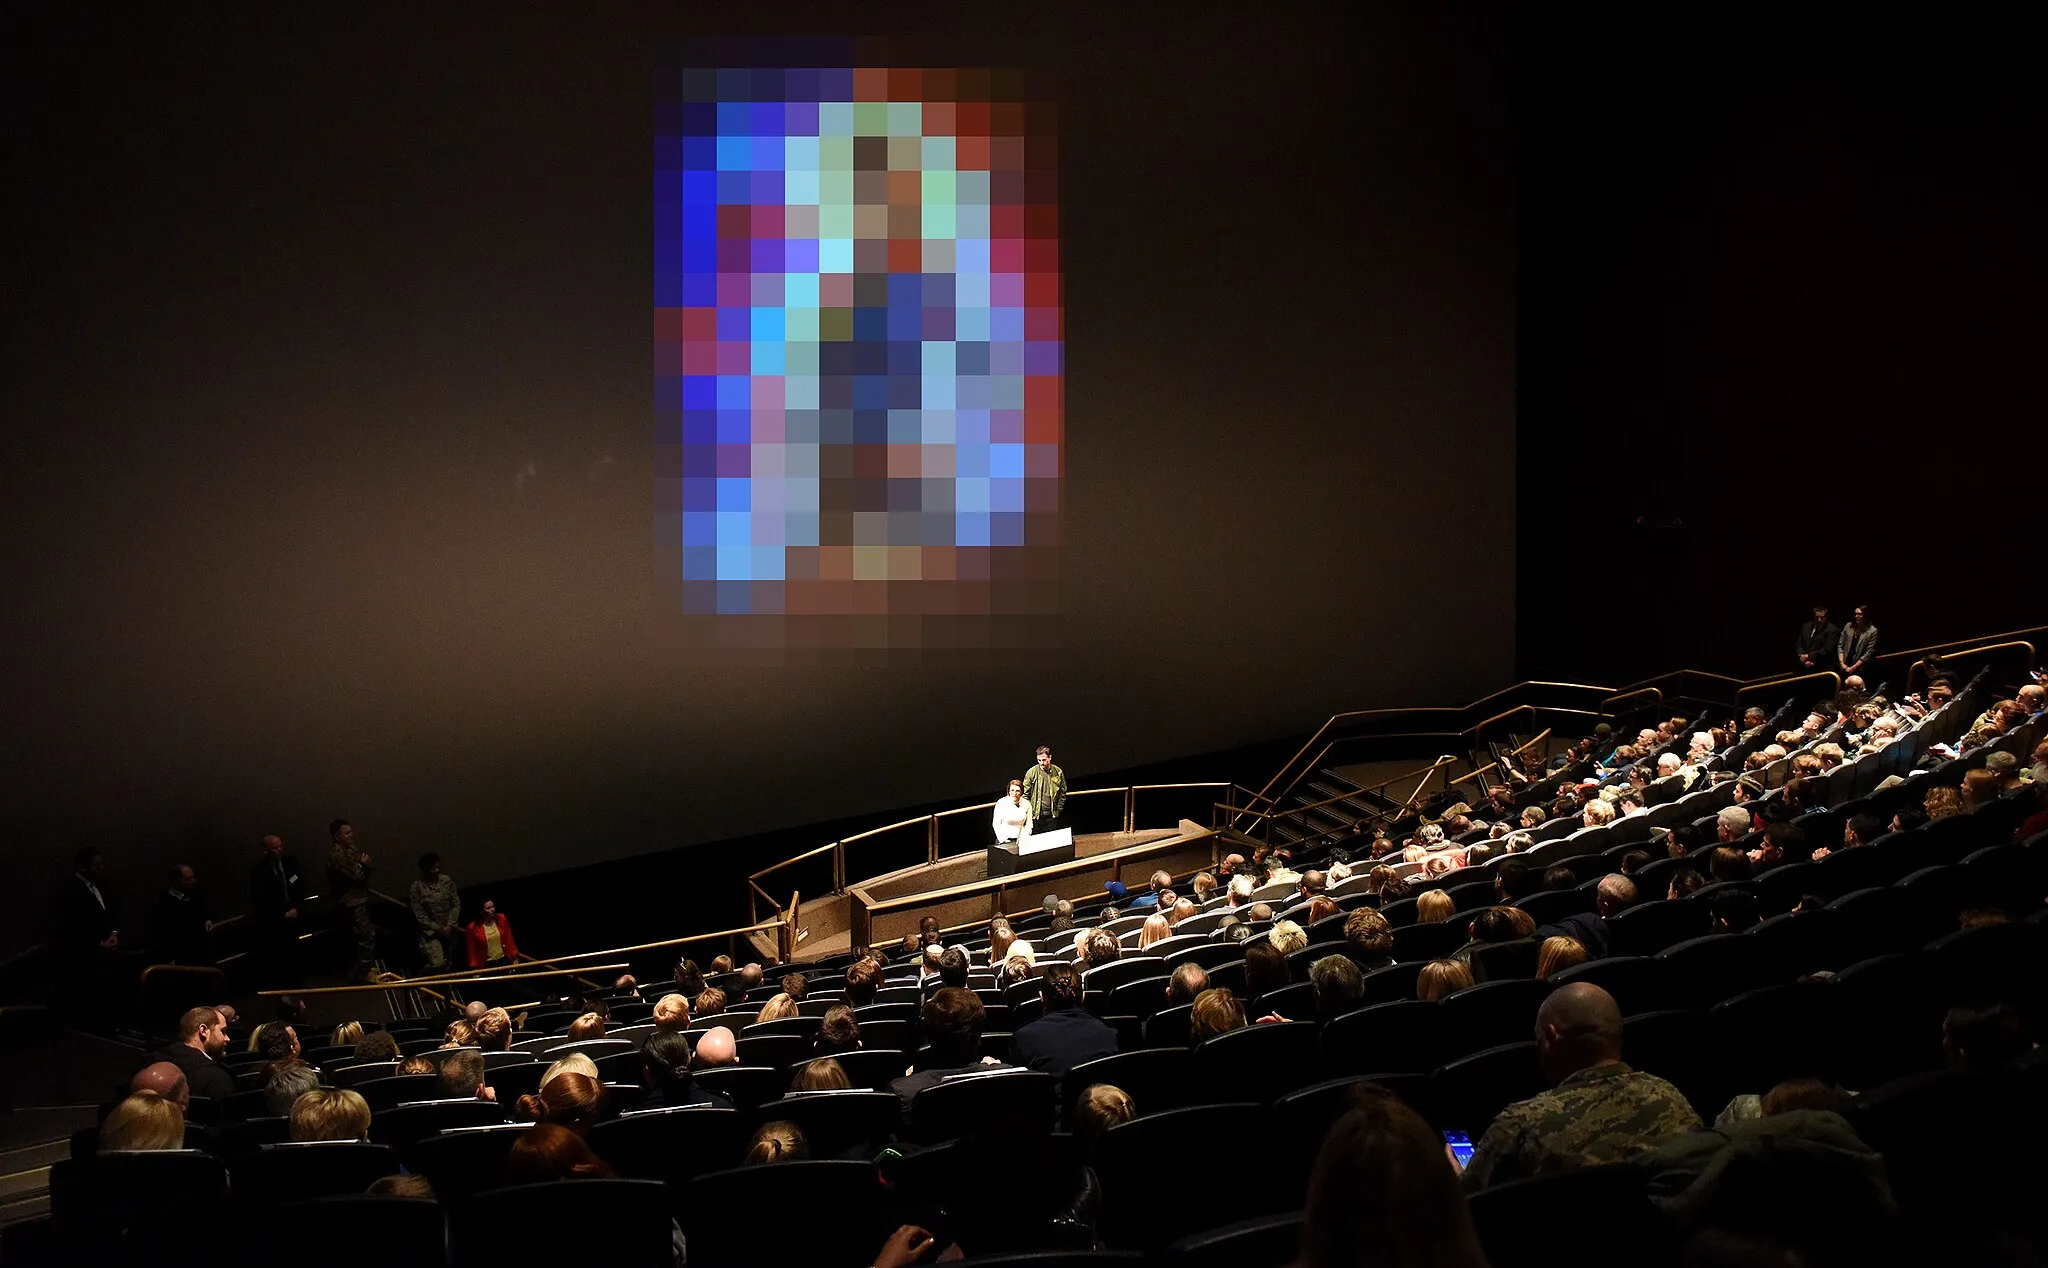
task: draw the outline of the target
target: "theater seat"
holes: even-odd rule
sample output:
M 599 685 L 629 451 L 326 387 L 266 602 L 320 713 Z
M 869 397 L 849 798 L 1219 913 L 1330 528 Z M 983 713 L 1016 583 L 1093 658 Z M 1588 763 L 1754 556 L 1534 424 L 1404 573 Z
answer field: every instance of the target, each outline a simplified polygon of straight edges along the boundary
M 1191 1084 L 1195 1090 L 1237 1088 L 1261 1085 L 1277 1088 L 1290 1078 L 1302 1086 L 1315 1079 L 1318 1048 L 1318 1030 L 1308 1020 L 1246 1025 L 1202 1040 L 1192 1048 Z
M 674 1268 L 674 1251 L 665 1187 L 657 1181 L 626 1179 L 585 1179 L 499 1188 L 481 1192 L 451 1215 L 451 1243 L 456 1261 L 466 1264 L 527 1264 L 583 1262 L 590 1257 L 593 1233 L 602 1230 L 602 1263 L 615 1268 Z M 690 1260 L 698 1262 L 693 1244 Z
M 278 1204 L 264 1212 L 258 1220 L 258 1235 L 266 1238 L 268 1253 L 253 1255 L 248 1262 L 288 1264 L 293 1268 L 362 1268 L 366 1248 L 373 1247 L 377 1268 L 442 1268 L 447 1262 L 445 1216 L 442 1206 L 434 1200 L 352 1194 Z
M 1652 1264 L 1668 1262 L 1675 1247 L 1665 1219 L 1649 1200 L 1644 1171 L 1632 1164 L 1618 1164 L 1492 1186 L 1470 1197 L 1469 1207 L 1476 1234 L 1492 1268 L 1548 1268 L 1556 1263 L 1558 1247 L 1554 1238 L 1534 1231 L 1555 1228 L 1563 1212 L 1598 1221 L 1602 1258 L 1613 1263 Z
M 266 1145 L 232 1170 L 237 1199 L 245 1203 L 264 1204 L 362 1193 L 376 1178 L 399 1173 L 399 1156 L 390 1146 L 359 1142 L 320 1142 Z
M 1654 1008 L 1663 1001 L 1664 966 L 1651 956 L 1614 956 L 1591 961 L 1556 972 L 1549 979 L 1553 988 L 1576 982 L 1585 982 L 1601 987 L 1614 998 L 1624 1015 Z
M 1407 1000 L 1365 1007 L 1332 1019 L 1322 1031 L 1322 1065 L 1327 1077 L 1382 1072 L 1424 1073 L 1456 1054 L 1447 1051 L 1446 1032 L 1441 1023 L 1438 1004 Z
M 452 1209 L 482 1190 L 499 1187 L 510 1148 L 530 1125 L 522 1123 L 450 1131 L 423 1139 L 414 1146 L 407 1163 L 410 1169 L 428 1177 L 442 1203 Z
M 1184 1047 L 1139 1049 L 1117 1053 L 1073 1066 L 1061 1084 L 1060 1125 L 1070 1124 L 1073 1108 L 1088 1085 L 1109 1083 L 1128 1094 L 1141 1115 L 1185 1106 L 1190 1098 L 1193 1064 L 1190 1052 Z
M 1282 1268 L 1293 1263 L 1300 1248 L 1303 1224 L 1303 1215 L 1299 1211 L 1239 1221 L 1204 1233 L 1198 1233 L 1175 1242 L 1161 1253 L 1158 1262 L 1171 1268 Z
M 1051 1131 L 1056 1110 L 1054 1075 L 1045 1073 L 1016 1070 L 951 1080 L 919 1091 L 912 1102 L 908 1132 L 914 1140 L 929 1145 L 967 1135 L 1026 1135 Z
M 1426 1096 L 1428 1116 L 1446 1130 L 1463 1128 L 1476 1141 L 1498 1113 L 1508 1105 L 1547 1090 L 1549 1085 L 1538 1062 L 1536 1044 L 1530 1039 L 1480 1050 L 1441 1066 L 1431 1075 Z
M 901 1100 L 892 1092 L 864 1091 L 833 1091 L 793 1094 L 764 1106 L 759 1113 L 760 1122 L 783 1120 L 792 1122 L 804 1133 L 811 1156 L 823 1158 L 852 1157 L 856 1151 L 868 1157 L 894 1136 L 900 1118 Z
M 700 1174 L 739 1164 L 754 1119 L 738 1110 L 704 1107 L 648 1110 L 592 1125 L 586 1137 L 593 1151 L 606 1160 L 620 1176 L 629 1178 L 681 1182 Z
M 1217 1227 L 1246 1212 L 1239 1199 L 1293 1201 L 1294 1194 L 1280 1195 L 1256 1185 L 1234 1189 L 1231 1203 L 1189 1203 L 1183 1162 L 1214 1155 L 1232 1145 L 1260 1139 L 1263 1116 L 1260 1106 L 1244 1103 L 1191 1107 L 1144 1115 L 1109 1129 L 1096 1142 L 1093 1165 L 1102 1189 L 1102 1212 L 1097 1232 L 1108 1245 L 1120 1249 L 1158 1249 L 1180 1235 L 1202 1226 Z
M 808 1160 L 712 1172 L 690 1181 L 677 1200 L 687 1242 L 690 1268 L 749 1268 L 762 1263 L 784 1263 L 812 1268 L 866 1268 L 895 1223 L 888 1218 L 887 1203 L 879 1202 L 874 1167 L 868 1163 L 832 1160 Z M 802 1212 L 802 1218 L 764 1219 L 776 1212 Z

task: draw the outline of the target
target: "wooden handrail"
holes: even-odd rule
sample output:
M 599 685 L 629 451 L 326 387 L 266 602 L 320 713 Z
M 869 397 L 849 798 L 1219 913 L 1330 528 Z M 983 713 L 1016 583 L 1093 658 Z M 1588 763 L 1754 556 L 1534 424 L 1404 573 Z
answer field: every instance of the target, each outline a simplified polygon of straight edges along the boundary
M 425 986 L 403 979 L 386 982 L 323 987 L 271 989 L 256 992 L 261 997 L 330 995 L 365 992 L 385 992 L 405 990 L 427 990 Z M 470 979 L 466 982 L 479 984 L 506 981 L 516 982 L 546 978 L 575 976 L 579 972 L 602 972 L 627 969 L 631 966 L 623 962 L 609 965 L 591 966 L 583 970 L 548 970 L 539 972 Z
M 780 869 L 808 859 L 825 852 L 835 850 L 844 845 L 845 841 L 835 841 L 783 860 L 753 873 L 747 878 L 751 881 L 756 881 Z M 859 838 L 847 838 L 848 842 Z M 888 829 L 878 829 L 875 831 L 883 831 Z M 916 822 L 912 820 L 904 822 Z
M 1737 692 L 1731 707 L 1739 716 L 1745 698 L 1752 692 L 1787 687 L 1797 683 L 1825 679 L 1831 683 L 1833 692 L 1839 692 L 1842 676 L 1833 671 L 1816 671 L 1808 673 L 1770 678 L 1746 684 Z
M 1613 706 L 1618 702 L 1635 696 L 1647 694 L 1654 695 L 1660 704 L 1664 695 L 1659 687 L 1645 686 L 1617 694 L 1602 702 L 1598 711 L 1601 715 L 1612 715 L 1614 711 Z
M 2030 668 L 2035 663 L 2036 649 L 2032 642 L 2021 638 L 1987 645 L 1959 649 L 1941 654 L 1942 659 L 1958 658 L 2014 648 L 2025 648 L 2027 652 L 2027 663 Z M 1914 661 L 1908 670 L 1906 685 L 1907 693 L 1912 690 L 1921 671 L 1927 664 L 1927 659 L 1923 657 Z
M 1542 732 L 1512 749 L 1506 756 L 1512 758 L 1549 739 L 1552 734 L 1552 728 L 1545 728 Z M 1469 782 L 1487 772 L 1491 766 L 1481 766 L 1455 779 L 1448 781 L 1449 785 L 1459 785 Z
M 867 899 L 864 904 L 869 913 L 893 911 L 912 906 L 950 901 L 958 898 L 993 893 L 1055 876 L 1087 871 L 1179 847 L 1213 837 L 1213 829 L 1201 829 L 1193 833 L 1127 847 L 1032 870 L 970 882 L 934 891 L 925 891 L 883 899 Z

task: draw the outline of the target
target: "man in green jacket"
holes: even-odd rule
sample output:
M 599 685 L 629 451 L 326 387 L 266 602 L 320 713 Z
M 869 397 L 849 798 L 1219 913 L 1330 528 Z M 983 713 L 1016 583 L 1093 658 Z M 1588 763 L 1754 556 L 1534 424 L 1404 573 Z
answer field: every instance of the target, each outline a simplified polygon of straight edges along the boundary
M 1035 765 L 1028 769 L 1023 778 L 1023 793 L 1032 810 L 1031 820 L 1033 833 L 1044 833 L 1064 826 L 1061 820 L 1067 788 L 1063 770 L 1052 763 L 1050 747 L 1041 745 L 1037 748 Z

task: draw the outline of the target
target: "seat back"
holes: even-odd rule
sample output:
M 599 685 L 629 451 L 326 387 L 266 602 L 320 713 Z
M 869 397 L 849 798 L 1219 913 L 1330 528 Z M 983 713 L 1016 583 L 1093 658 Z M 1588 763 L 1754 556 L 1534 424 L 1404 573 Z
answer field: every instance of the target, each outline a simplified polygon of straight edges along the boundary
M 259 1242 L 247 1262 L 289 1264 L 294 1268 L 361 1268 L 365 1247 L 375 1247 L 378 1268 L 442 1268 L 447 1262 L 446 1216 L 440 1204 L 430 1199 L 372 1196 L 356 1192 L 277 1204 L 261 1212 L 255 1223 Z
M 692 1072 L 697 1086 L 726 1095 L 740 1111 L 749 1112 L 781 1096 L 787 1088 L 789 1080 L 782 1070 L 774 1067 L 742 1064 L 738 1065 L 711 1067 Z
M 372 1116 L 370 1134 L 374 1142 L 395 1146 L 404 1158 L 410 1158 L 412 1148 L 422 1140 L 444 1130 L 500 1124 L 505 1121 L 505 1109 L 495 1102 L 478 1100 L 451 1100 L 402 1105 Z
M 794 1123 L 804 1134 L 811 1156 L 828 1158 L 846 1156 L 856 1150 L 870 1156 L 893 1136 L 899 1124 L 901 1099 L 892 1092 L 851 1090 L 793 1094 L 762 1107 L 759 1118 L 764 1122 L 782 1120 Z
M 998 1073 L 952 1079 L 918 1091 L 911 1105 L 910 1135 L 921 1143 L 933 1144 L 967 1135 L 1028 1135 L 1052 1131 L 1055 1110 L 1055 1078 L 1050 1074 L 1032 1071 L 1008 1070 Z
M 1549 1085 L 1542 1072 L 1533 1039 L 1478 1050 L 1439 1067 L 1431 1076 L 1427 1093 L 1428 1115 L 1445 1130 L 1463 1129 L 1476 1141 L 1500 1111 L 1510 1104 L 1545 1091 Z
M 1579 982 L 1587 982 L 1605 989 L 1616 1001 L 1624 1016 L 1658 1006 L 1663 1002 L 1664 965 L 1651 956 L 1613 956 L 1591 961 L 1556 972 L 1549 980 L 1553 987 Z
M 1472 1222 L 1488 1261 L 1494 1268 L 1528 1268 L 1555 1263 L 1555 1248 L 1529 1232 L 1563 1211 L 1600 1213 L 1603 1243 L 1626 1250 L 1616 1256 L 1634 1263 L 1667 1263 L 1675 1249 L 1665 1220 L 1648 1198 L 1646 1173 L 1632 1163 L 1579 1169 L 1554 1176 L 1494 1185 L 1471 1196 L 1469 1203 Z
M 1447 1052 L 1446 1033 L 1436 1004 L 1411 999 L 1364 1007 L 1333 1019 L 1324 1026 L 1321 1037 L 1323 1072 L 1330 1077 L 1359 1074 L 1428 1072 L 1456 1053 Z
M 453 1130 L 420 1139 L 409 1153 L 407 1166 L 429 1178 L 440 1201 L 451 1208 L 466 1202 L 474 1193 L 499 1186 L 511 1147 L 531 1124 L 522 1123 Z
M 1192 1048 L 1191 1078 L 1194 1089 L 1242 1088 L 1263 1082 L 1268 1086 L 1279 1086 L 1277 1081 L 1292 1077 L 1299 1086 L 1315 1079 L 1318 1053 L 1318 1028 L 1307 1020 L 1248 1025 L 1205 1038 Z
M 802 1264 L 809 1268 L 865 1268 L 894 1225 L 885 1203 L 877 1201 L 874 1168 L 868 1163 L 833 1160 L 808 1160 L 706 1173 L 689 1182 L 677 1204 L 686 1237 L 691 1268 L 739 1268 L 767 1262 Z M 756 1220 L 734 1218 L 737 1212 L 802 1211 L 802 1218 L 776 1220 L 771 1232 Z
M 362 1193 L 373 1180 L 399 1172 L 398 1152 L 389 1146 L 363 1142 L 297 1143 L 266 1144 L 234 1169 L 233 1176 L 237 1197 L 245 1203 L 264 1204 Z
M 1073 1066 L 1061 1084 L 1060 1125 L 1070 1124 L 1073 1107 L 1087 1088 L 1098 1083 L 1115 1086 L 1130 1096 L 1138 1113 L 1149 1113 L 1185 1106 L 1196 1089 L 1192 1083 L 1193 1060 L 1186 1046 L 1139 1049 L 1117 1053 Z
M 738 1164 L 753 1120 L 737 1110 L 708 1107 L 684 1107 L 635 1113 L 593 1125 L 586 1135 L 592 1150 L 607 1161 L 619 1175 L 629 1178 L 681 1182 L 704 1172 Z
M 451 1243 L 456 1261 L 467 1264 L 575 1262 L 588 1258 L 593 1230 L 603 1230 L 605 1264 L 627 1268 L 664 1268 L 675 1261 L 666 1190 L 659 1182 L 631 1179 L 583 1179 L 513 1186 L 480 1192 L 451 1214 Z
M 1111 1248 L 1153 1250 L 1207 1217 L 1214 1227 L 1243 1212 L 1233 1203 L 1190 1204 L 1185 1201 L 1185 1172 L 1168 1161 L 1191 1159 L 1213 1153 L 1222 1143 L 1256 1139 L 1261 1129 L 1261 1108 L 1253 1104 L 1233 1103 L 1148 1113 L 1109 1129 L 1096 1142 L 1092 1163 L 1102 1190 L 1102 1213 L 1097 1232 Z M 1175 1218 L 1161 1218 L 1169 1210 Z

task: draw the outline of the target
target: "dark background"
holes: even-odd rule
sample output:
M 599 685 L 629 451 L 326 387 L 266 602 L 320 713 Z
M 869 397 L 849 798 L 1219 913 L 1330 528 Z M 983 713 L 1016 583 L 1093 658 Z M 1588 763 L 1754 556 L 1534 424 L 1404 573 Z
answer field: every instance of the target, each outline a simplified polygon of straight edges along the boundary
M 221 913 L 243 908 L 242 869 L 267 830 L 316 867 L 330 816 L 348 815 L 395 893 L 428 847 L 469 885 L 921 802 L 990 798 L 1049 741 L 1079 787 L 1126 768 L 1305 730 L 1335 707 L 1465 700 L 1506 680 L 1514 652 L 1514 13 L 1330 2 L 1259 13 L 1224 4 L 1017 7 L 758 5 L 15 6 L 4 34 L 9 149 L 3 522 L 6 908 L 10 947 L 34 936 L 33 908 L 80 843 L 103 845 L 132 904 L 146 900 L 173 857 L 198 865 Z M 1068 390 L 1063 654 L 1056 669 L 701 670 L 662 651 L 651 565 L 651 127 L 656 53 L 683 36 L 763 33 L 761 10 L 788 31 L 903 35 L 971 61 L 1048 67 L 1058 82 Z M 740 903 L 737 875 L 787 850 L 761 841 L 535 883 L 520 893 L 522 941 L 561 949 L 560 897 L 623 929 L 641 912 L 668 934 L 704 927 Z
M 1796 669 L 1791 640 L 1813 602 L 1828 602 L 1837 621 L 1867 603 L 1888 651 L 2031 626 L 2048 618 L 2041 577 L 2044 291 L 2048 286 L 2048 133 L 2032 35 L 1997 6 L 1947 6 L 1907 13 L 1822 6 L 1682 6 L 1655 14 L 1555 4 L 1529 9 L 1520 56 L 1519 674 L 1618 685 L 1684 666 L 1748 677 Z

